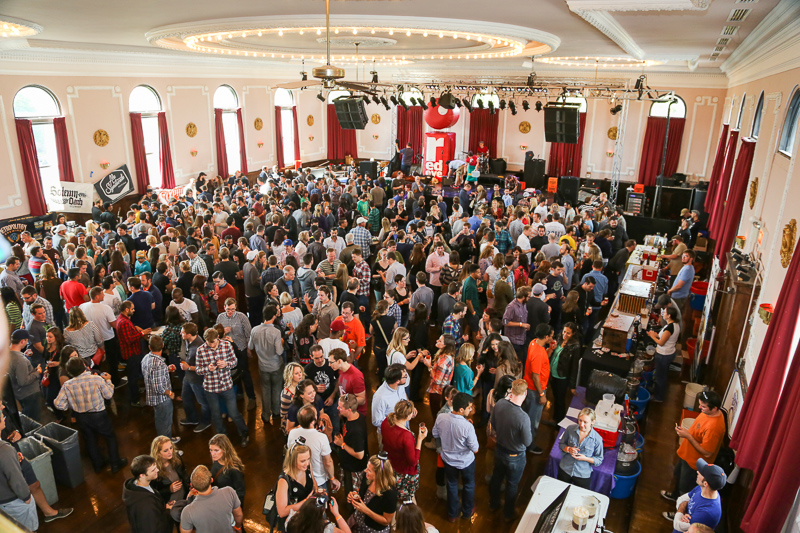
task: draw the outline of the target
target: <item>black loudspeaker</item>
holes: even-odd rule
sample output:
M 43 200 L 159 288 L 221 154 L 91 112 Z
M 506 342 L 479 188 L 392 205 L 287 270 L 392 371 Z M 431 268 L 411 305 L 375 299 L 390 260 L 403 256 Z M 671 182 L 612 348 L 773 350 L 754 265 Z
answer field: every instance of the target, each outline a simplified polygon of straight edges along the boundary
M 571 176 L 561 176 L 559 180 L 557 192 L 560 198 L 562 203 L 569 202 L 572 206 L 576 206 L 578 203 L 578 194 L 580 187 L 580 178 Z
M 525 162 L 534 158 L 534 154 L 533 151 L 526 151 L 525 158 Z
M 501 159 L 490 159 L 489 164 L 489 170 L 491 174 L 500 175 L 505 173 L 507 168 L 507 163 L 505 159 Z
M 368 122 L 368 119 L 363 99 L 359 98 L 341 98 L 334 101 L 337 118 L 342 129 L 350 129 L 363 130 Z
M 544 108 L 545 138 L 547 142 L 553 142 L 573 144 L 577 144 L 580 133 L 579 107 L 575 106 L 557 105 L 549 105 Z
M 359 168 L 362 175 L 367 176 L 372 180 L 377 180 L 378 176 L 378 161 L 361 161 L 359 164 Z
M 542 159 L 530 159 L 525 161 L 524 171 L 524 175 L 523 175 L 526 188 L 546 189 L 547 186 L 545 172 L 545 161 Z

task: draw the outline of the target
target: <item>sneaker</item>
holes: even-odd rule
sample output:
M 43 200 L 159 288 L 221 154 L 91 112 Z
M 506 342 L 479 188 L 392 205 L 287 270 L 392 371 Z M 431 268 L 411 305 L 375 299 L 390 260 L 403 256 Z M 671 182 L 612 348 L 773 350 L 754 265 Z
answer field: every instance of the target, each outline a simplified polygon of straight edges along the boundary
M 115 384 L 115 389 L 123 387 L 127 385 L 128 383 L 128 379 L 125 375 L 125 377 L 120 378 L 119 382 L 116 386 Z
M 535 455 L 540 455 L 542 454 L 544 450 L 540 447 L 539 446 L 535 446 L 532 448 L 528 449 L 528 453 L 529 452 Z
M 675 517 L 675 512 L 663 512 L 662 515 L 665 519 L 671 522 L 673 522 Z
M 663 498 L 673 502 L 676 501 L 676 497 L 670 492 L 665 490 L 663 490 L 659 492 Z
M 181 437 L 177 436 L 170 439 L 173 444 L 176 444 L 180 442 L 181 441 Z
M 249 436 L 246 435 L 242 437 L 241 446 L 242 448 L 246 448 L 249 444 L 250 441 Z
M 43 522 L 48 523 L 58 519 L 67 517 L 73 513 L 73 508 L 63 508 L 58 510 L 56 514 L 49 516 L 45 516 Z
M 141 408 L 143 405 L 141 402 L 137 401 L 130 403 L 131 407 Z
M 185 426 L 195 426 L 199 424 L 198 422 L 193 422 L 187 419 L 183 419 L 179 421 L 179 424 Z
M 211 425 L 210 423 L 199 423 L 192 432 L 196 433 L 200 433 L 208 429 Z

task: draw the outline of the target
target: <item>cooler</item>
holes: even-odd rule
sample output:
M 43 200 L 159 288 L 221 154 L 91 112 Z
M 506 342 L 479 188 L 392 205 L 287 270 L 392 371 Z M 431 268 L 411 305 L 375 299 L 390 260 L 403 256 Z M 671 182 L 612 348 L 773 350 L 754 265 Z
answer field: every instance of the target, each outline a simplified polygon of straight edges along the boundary
M 615 404 L 607 400 L 602 400 L 598 402 L 595 412 L 596 418 L 594 428 L 602 438 L 604 448 L 612 448 L 616 446 L 621 419 L 620 413 L 623 411 L 623 405 Z
M 643 266 L 641 272 L 642 277 L 642 281 L 656 282 L 658 273 L 658 268 L 651 266 Z

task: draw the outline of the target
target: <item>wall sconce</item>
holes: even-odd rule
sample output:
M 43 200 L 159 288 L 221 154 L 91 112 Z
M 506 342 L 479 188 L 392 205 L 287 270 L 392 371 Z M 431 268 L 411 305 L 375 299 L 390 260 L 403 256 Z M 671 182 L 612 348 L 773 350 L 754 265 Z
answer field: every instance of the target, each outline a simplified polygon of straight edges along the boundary
M 376 141 L 379 137 L 379 135 L 373 135 L 373 137 Z
M 612 157 L 614 156 L 614 152 L 612 151 L 607 151 L 606 153 L 607 157 Z
M 760 304 L 758 312 L 760 317 L 765 324 L 769 324 L 773 315 L 774 311 L 772 304 Z
M 192 149 L 191 151 L 190 149 L 190 153 L 192 157 L 196 157 L 198 152 L 196 149 Z
M 520 145 L 521 152 L 522 151 L 526 151 L 528 146 L 524 144 Z
M 309 141 L 313 141 L 314 140 L 314 136 L 313 135 L 308 137 Z
M 263 141 L 258 141 L 257 144 L 258 148 L 261 149 L 263 147 L 264 143 Z
M 110 163 L 109 162 L 105 160 L 101 160 L 99 164 L 102 169 L 107 169 L 110 165 Z

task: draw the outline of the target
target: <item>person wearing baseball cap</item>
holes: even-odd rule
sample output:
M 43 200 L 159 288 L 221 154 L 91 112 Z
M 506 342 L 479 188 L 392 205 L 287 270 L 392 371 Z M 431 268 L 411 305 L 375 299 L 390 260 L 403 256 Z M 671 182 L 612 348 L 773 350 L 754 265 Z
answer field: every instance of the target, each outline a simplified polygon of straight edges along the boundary
M 726 475 L 721 467 L 709 463 L 700 457 L 696 462 L 697 476 L 696 481 L 698 485 L 689 492 L 676 500 L 676 512 L 663 512 L 664 518 L 673 522 L 674 533 L 680 533 L 687 532 L 692 524 L 703 524 L 714 530 L 720 522 L 722 511 L 719 491 L 725 487 L 727 480 Z
M 350 232 L 354 238 L 354 244 L 361 249 L 364 254 L 369 255 L 372 235 L 366 228 L 367 219 L 363 217 L 359 217 L 356 221 L 356 225 Z
M 342 337 L 347 328 L 342 317 L 338 316 L 330 323 L 330 338 L 320 339 L 319 344 L 322 348 L 327 360 L 329 354 L 333 349 L 340 348 L 344 350 L 348 355 L 350 352 L 350 348 L 342 339 Z
M 549 324 L 550 316 L 550 309 L 545 300 L 546 296 L 544 291 L 546 290 L 546 285 L 538 283 L 531 288 L 531 295 L 526 302 L 527 312 L 527 321 L 530 326 L 526 333 L 526 346 L 533 340 L 536 329 L 539 324 Z M 521 362 L 525 363 L 525 359 L 527 355 L 527 349 L 523 355 Z

